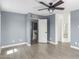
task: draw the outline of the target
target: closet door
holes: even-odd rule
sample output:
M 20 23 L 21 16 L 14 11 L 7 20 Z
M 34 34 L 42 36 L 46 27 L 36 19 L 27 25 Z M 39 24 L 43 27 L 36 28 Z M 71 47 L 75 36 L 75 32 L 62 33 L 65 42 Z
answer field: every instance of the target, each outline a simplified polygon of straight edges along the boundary
M 38 42 L 43 43 L 47 43 L 47 19 L 41 19 L 39 20 L 38 21 L 38 32 L 39 30 L 38 38 Z

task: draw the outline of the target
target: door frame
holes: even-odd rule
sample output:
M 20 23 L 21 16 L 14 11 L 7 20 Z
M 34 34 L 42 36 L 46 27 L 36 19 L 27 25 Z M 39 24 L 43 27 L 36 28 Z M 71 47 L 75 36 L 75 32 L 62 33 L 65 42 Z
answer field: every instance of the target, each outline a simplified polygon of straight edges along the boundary
M 33 33 L 33 21 L 37 20 L 37 24 L 38 23 L 38 19 L 34 18 L 33 18 L 31 22 L 31 43 L 32 45 Z M 37 41 L 38 39 L 38 34 L 37 36 Z M 37 28 L 37 31 L 39 34 L 38 30 Z

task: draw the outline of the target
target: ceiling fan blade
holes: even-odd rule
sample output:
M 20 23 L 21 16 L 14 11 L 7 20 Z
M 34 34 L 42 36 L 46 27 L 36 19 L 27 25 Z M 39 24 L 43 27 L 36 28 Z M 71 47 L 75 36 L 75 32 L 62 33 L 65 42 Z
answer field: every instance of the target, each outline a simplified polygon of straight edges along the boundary
M 55 7 L 64 3 L 62 0 L 59 1 L 52 6 L 53 7 Z
M 64 9 L 63 7 L 55 7 L 55 9 L 61 10 L 65 10 Z
M 37 11 L 45 10 L 49 8 L 42 8 L 44 9 L 40 9 Z
M 43 2 L 38 2 L 47 7 L 49 7 L 49 5 L 48 5 Z

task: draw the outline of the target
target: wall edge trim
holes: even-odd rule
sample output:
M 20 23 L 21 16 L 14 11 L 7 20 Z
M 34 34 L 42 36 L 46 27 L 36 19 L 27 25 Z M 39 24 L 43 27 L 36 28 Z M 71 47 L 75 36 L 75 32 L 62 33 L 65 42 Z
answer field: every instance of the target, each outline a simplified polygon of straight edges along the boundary
M 74 49 L 79 50 L 79 47 L 78 47 L 71 45 L 70 47 Z
M 56 42 L 48 41 L 48 43 L 56 45 L 58 44 Z
M 17 46 L 27 44 L 25 45 L 30 46 L 32 45 L 27 42 L 23 42 L 23 43 L 14 44 L 2 46 L 1 49 L 6 48 Z

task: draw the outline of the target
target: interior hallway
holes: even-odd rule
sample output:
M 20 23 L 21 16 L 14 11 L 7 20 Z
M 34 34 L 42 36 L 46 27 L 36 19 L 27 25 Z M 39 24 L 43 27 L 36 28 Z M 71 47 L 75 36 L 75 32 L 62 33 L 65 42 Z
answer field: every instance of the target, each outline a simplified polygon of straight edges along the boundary
M 35 44 L 31 46 L 30 47 L 25 45 L 14 47 L 3 49 L 1 55 L 0 54 L 0 59 L 79 59 L 79 50 L 77 50 L 70 48 L 69 44 L 61 44 L 57 45 L 47 44 Z M 12 51 L 14 52 L 11 52 Z

